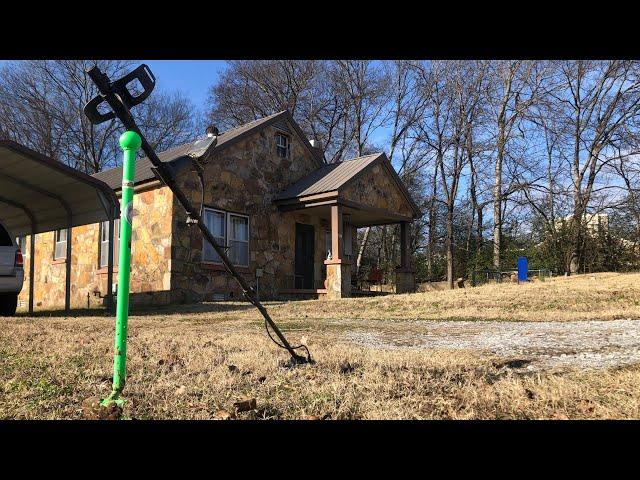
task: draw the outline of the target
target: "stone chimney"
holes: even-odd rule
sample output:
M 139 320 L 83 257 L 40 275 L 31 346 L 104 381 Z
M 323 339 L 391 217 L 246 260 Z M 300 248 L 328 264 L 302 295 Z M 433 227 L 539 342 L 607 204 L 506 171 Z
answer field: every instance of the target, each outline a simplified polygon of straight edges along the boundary
M 312 147 L 318 149 L 322 151 L 323 147 L 322 142 L 318 140 L 313 139 L 309 140 L 309 141 Z
M 219 134 L 219 131 L 217 127 L 213 125 L 211 125 L 206 128 L 206 133 L 207 137 L 212 137 L 216 136 L 216 138 Z
M 314 139 L 310 139 L 309 142 L 314 151 L 318 152 L 323 159 L 324 157 L 324 151 L 323 146 L 321 141 Z

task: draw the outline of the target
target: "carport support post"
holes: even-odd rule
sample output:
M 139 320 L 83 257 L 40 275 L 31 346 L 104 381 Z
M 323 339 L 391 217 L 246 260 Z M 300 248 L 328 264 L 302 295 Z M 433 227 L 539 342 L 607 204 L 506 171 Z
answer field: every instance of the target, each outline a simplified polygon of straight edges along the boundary
M 66 248 L 65 276 L 65 311 L 70 311 L 70 303 L 71 281 L 71 258 L 72 236 L 72 219 L 70 214 L 68 220 L 69 227 L 65 230 L 67 231 Z
M 108 222 L 109 228 L 108 237 L 109 243 L 108 241 L 109 249 L 108 254 L 107 277 L 107 293 L 106 297 L 107 303 L 107 308 L 110 313 L 113 313 L 114 306 L 113 297 L 113 263 L 114 241 L 114 225 L 115 223 L 113 218 L 109 218 Z
M 126 366 L 126 350 L 130 281 L 131 241 L 132 229 L 135 163 L 136 155 L 141 146 L 141 137 L 133 131 L 127 131 L 120 136 L 120 145 L 124 152 L 122 191 L 122 203 L 120 223 L 120 242 L 116 318 L 114 365 L 113 387 L 110 396 L 103 401 L 102 405 L 107 406 L 111 403 L 122 404 L 123 400 L 119 398 L 125 384 Z
M 30 314 L 33 313 L 34 299 L 34 286 L 35 252 L 35 226 L 32 226 L 32 229 L 30 237 L 29 260 L 29 303 L 28 308 Z

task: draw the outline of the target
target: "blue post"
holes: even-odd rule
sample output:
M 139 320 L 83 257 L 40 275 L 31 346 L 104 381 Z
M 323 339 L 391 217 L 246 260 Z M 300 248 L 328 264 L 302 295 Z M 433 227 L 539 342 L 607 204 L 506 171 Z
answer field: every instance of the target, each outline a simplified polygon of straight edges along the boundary
M 528 277 L 528 261 L 526 257 L 518 257 L 518 282 L 526 282 Z

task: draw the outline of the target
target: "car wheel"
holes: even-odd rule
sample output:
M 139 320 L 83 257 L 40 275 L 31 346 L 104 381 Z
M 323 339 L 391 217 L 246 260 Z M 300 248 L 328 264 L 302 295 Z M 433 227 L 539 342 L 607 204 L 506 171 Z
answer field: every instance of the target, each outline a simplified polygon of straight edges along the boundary
M 17 306 L 18 294 L 0 294 L 0 316 L 13 316 L 16 312 Z

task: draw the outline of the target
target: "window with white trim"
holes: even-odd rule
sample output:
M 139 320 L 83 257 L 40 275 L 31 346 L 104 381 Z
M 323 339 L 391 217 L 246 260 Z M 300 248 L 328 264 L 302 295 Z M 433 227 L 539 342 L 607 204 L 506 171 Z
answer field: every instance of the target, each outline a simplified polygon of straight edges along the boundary
M 105 221 L 100 224 L 100 267 L 104 267 L 108 266 L 109 238 L 109 221 Z M 119 219 L 114 219 L 114 240 L 113 253 L 114 265 L 117 265 L 119 261 L 119 242 L 120 236 Z
M 226 223 L 225 212 L 206 208 L 204 210 L 204 222 L 216 241 L 221 246 L 226 246 Z M 221 263 L 221 259 L 210 243 L 204 240 L 203 247 L 203 262 Z
M 289 158 L 290 146 L 289 138 L 286 134 L 278 133 L 276 135 L 276 146 L 277 152 L 279 157 L 284 158 Z
M 229 222 L 229 240 L 228 244 L 229 248 L 228 253 L 229 258 L 234 265 L 245 266 L 249 266 L 249 224 L 248 217 L 234 214 L 228 214 Z
M 227 247 L 226 252 L 232 264 L 238 266 L 249 266 L 249 217 L 247 216 L 209 208 L 205 208 L 203 218 L 206 225 L 213 235 L 217 243 L 223 247 Z M 213 263 L 221 263 L 221 258 L 209 243 L 205 240 L 203 244 L 203 261 Z
M 353 254 L 352 241 L 352 226 L 348 221 L 344 221 L 343 226 L 343 252 L 346 259 L 351 259 Z
M 54 254 L 54 259 L 66 259 L 67 241 L 67 229 L 61 229 L 55 231 L 54 236 L 55 245 Z

